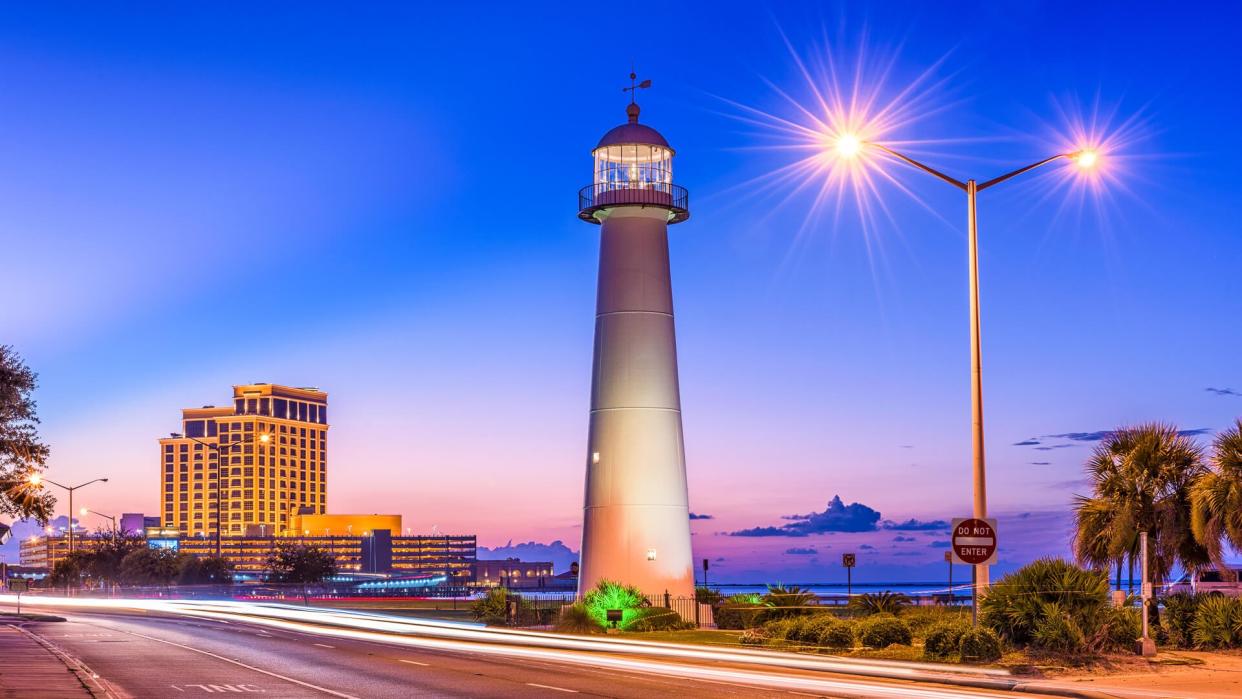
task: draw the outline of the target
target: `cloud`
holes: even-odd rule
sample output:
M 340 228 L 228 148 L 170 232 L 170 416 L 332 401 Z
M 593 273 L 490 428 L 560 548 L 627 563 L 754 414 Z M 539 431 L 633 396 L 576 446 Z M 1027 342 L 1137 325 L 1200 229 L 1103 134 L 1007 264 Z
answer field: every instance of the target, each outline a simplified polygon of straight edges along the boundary
M 871 545 L 867 544 L 862 544 L 858 547 L 860 551 L 861 550 L 874 550 L 875 547 Z
M 690 511 L 689 516 L 689 520 L 709 520 L 714 519 L 714 516 L 710 514 L 697 514 Z
M 914 537 L 906 536 L 899 535 L 892 539 L 893 542 L 912 542 L 918 540 Z
M 1109 438 L 1116 432 L 1112 430 L 1102 430 L 1091 432 L 1073 432 L 1051 435 L 1044 435 L 1040 438 L 1053 438 L 1066 439 L 1078 442 L 1095 442 L 1104 440 Z M 1186 437 L 1208 434 L 1213 431 L 1208 428 L 1194 428 L 1196 429 L 1179 430 L 1178 435 Z M 1064 447 L 1073 445 L 1053 445 L 1056 447 Z
M 1076 446 L 1072 444 L 1058 444 L 1056 445 L 1035 447 L 1036 450 L 1043 451 L 1048 451 L 1056 449 L 1066 448 L 1070 448 Z
M 785 550 L 785 554 L 792 555 L 815 555 L 819 552 L 814 548 L 807 548 L 793 547 Z
M 1034 465 L 1041 466 L 1051 465 L 1051 462 L 1043 461 L 1032 461 L 1034 462 L 1029 462 L 1030 465 Z
M 934 548 L 939 549 L 948 548 L 952 543 L 948 540 L 936 540 L 938 541 L 933 541 L 928 544 L 928 548 Z
M 1066 489 L 1083 488 L 1089 486 L 1092 482 L 1087 478 L 1080 478 L 1078 479 L 1068 480 L 1051 483 L 1050 486 L 1055 489 Z
M 1219 388 L 1210 387 L 1203 389 L 1206 391 L 1219 396 L 1242 396 L 1242 392 L 1235 391 L 1229 388 Z
M 946 520 L 933 520 L 923 521 L 911 518 L 903 522 L 895 522 L 886 520 L 882 525 L 883 529 L 893 531 L 928 531 L 948 529 L 950 525 Z
M 1013 446 L 1034 446 L 1042 443 L 1038 441 L 1033 439 L 1028 439 L 1013 444 Z
M 900 445 L 900 448 L 905 449 L 911 449 L 915 448 L 914 445 Z
M 750 528 L 732 532 L 733 536 L 765 537 L 770 536 L 804 537 L 813 534 L 837 532 L 858 532 L 875 531 L 881 515 L 878 511 L 857 502 L 845 505 L 839 496 L 834 496 L 823 512 L 815 512 L 783 516 L 789 523 L 779 527 L 771 526 Z
M 554 570 L 559 571 L 568 570 L 571 563 L 578 561 L 578 552 L 572 550 L 559 539 L 547 544 L 532 541 L 514 545 L 511 540 L 503 546 L 492 548 L 481 546 L 477 547 L 477 559 L 482 560 L 503 560 L 507 558 L 518 558 L 524 561 L 552 561 Z

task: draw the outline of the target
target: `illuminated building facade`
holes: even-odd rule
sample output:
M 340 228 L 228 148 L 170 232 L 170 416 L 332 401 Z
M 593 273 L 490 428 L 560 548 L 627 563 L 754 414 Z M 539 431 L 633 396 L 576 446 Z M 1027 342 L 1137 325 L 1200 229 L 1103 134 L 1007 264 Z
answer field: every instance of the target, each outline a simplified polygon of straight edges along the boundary
M 600 248 L 579 589 L 583 593 L 605 579 L 636 585 L 648 595 L 693 596 L 694 590 L 687 489 L 668 244 L 668 225 L 689 218 L 687 190 L 672 183 L 673 149 L 658 131 L 638 122 L 639 106 L 633 102 L 627 107 L 628 122 L 605 133 L 594 150 L 594 181 L 579 193 L 579 218 L 600 226 Z
M 542 587 L 550 584 L 553 580 L 553 564 L 549 562 L 525 562 L 515 558 L 502 560 L 478 560 L 474 566 L 474 581 L 476 585 L 483 586 L 515 588 L 526 587 Z
M 69 540 L 66 534 L 41 535 L 21 539 L 19 543 L 19 560 L 21 565 L 49 570 L 69 554 Z M 92 535 L 78 533 L 74 537 L 74 550 L 79 552 L 92 551 L 99 547 L 102 539 Z
M 299 511 L 323 514 L 327 500 L 327 394 L 319 390 L 260 383 L 234 386 L 233 406 L 183 409 L 181 432 L 160 440 L 162 526 L 178 530 L 183 537 L 216 537 L 218 483 L 220 515 L 223 536 L 284 534 Z

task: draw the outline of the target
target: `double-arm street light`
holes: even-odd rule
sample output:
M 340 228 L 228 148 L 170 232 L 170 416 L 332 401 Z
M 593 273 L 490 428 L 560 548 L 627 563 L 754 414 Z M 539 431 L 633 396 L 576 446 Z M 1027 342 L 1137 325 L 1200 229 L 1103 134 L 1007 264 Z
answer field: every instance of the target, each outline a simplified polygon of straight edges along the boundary
M 215 516 L 215 557 L 220 558 L 222 554 L 221 545 L 222 520 L 221 516 L 222 506 L 222 480 L 227 464 L 226 455 L 232 452 L 232 447 L 241 446 L 243 442 L 231 442 L 224 444 L 207 442 L 193 437 L 185 436 L 191 441 L 209 448 L 215 453 L 217 464 L 217 470 L 215 496 L 216 511 Z M 257 441 L 266 445 L 271 439 L 271 435 L 267 432 L 260 434 Z M 172 438 L 183 438 L 181 433 L 169 433 Z M 253 444 L 255 440 L 245 440 L 249 444 Z
M 67 491 L 69 495 L 69 552 L 71 555 L 74 551 L 74 533 L 73 516 L 74 512 L 73 503 L 73 494 L 75 490 L 97 482 L 107 482 L 109 478 L 98 478 L 73 486 L 65 486 L 49 479 L 43 477 L 38 473 L 32 473 L 28 479 L 31 484 L 39 486 L 45 483 L 61 488 Z
M 977 240 L 978 236 L 976 199 L 977 193 L 1059 159 L 1070 159 L 1083 169 L 1095 168 L 1099 157 L 1097 151 L 1086 149 L 1055 155 L 980 183 L 973 179 L 963 182 L 879 143 L 868 142 L 853 134 L 843 134 L 838 137 L 835 144 L 838 155 L 845 159 L 857 158 L 867 147 L 876 149 L 965 192 L 967 197 L 971 380 L 971 408 L 973 471 L 973 518 L 986 518 L 987 510 L 981 367 L 981 337 Z M 986 589 L 989 584 L 988 566 L 978 564 L 974 569 L 976 588 Z

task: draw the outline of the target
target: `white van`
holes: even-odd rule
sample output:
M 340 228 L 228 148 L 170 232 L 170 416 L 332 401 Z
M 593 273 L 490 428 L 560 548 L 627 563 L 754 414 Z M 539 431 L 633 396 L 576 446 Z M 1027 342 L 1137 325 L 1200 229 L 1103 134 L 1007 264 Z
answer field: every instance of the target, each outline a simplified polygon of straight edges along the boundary
M 1242 597 L 1242 567 L 1234 567 L 1230 566 L 1223 571 L 1215 567 L 1205 569 L 1196 576 L 1185 575 L 1176 581 L 1168 584 L 1165 588 L 1166 594 L 1187 593 L 1219 594 L 1232 597 Z

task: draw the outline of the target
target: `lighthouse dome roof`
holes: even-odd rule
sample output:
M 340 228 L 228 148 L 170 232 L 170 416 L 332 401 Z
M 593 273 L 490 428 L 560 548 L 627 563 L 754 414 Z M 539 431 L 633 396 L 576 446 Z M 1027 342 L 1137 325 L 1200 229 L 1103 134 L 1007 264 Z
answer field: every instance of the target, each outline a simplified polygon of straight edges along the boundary
M 627 144 L 635 144 L 656 145 L 672 150 L 668 142 L 659 132 L 647 125 L 638 123 L 639 105 L 631 103 L 627 108 L 628 122 L 615 127 L 604 134 L 597 145 L 596 149 L 614 145 Z

